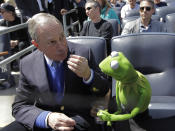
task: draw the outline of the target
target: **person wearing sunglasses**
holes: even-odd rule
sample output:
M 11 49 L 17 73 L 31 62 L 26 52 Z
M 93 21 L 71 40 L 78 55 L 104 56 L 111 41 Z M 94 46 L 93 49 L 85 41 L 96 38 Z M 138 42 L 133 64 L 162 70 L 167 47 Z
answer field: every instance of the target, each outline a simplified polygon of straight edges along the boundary
M 151 18 L 155 11 L 154 4 L 155 3 L 151 0 L 142 0 L 140 3 L 140 18 L 137 19 L 133 21 L 129 22 L 125 25 L 121 35 L 136 33 L 145 32 L 166 32 L 166 30 L 162 23 L 161 22 L 156 20 L 152 20 L 152 18 Z
M 83 28 L 80 33 L 80 36 L 92 36 L 101 37 L 105 38 L 107 45 L 107 53 L 110 53 L 111 52 L 110 41 L 113 35 L 113 29 L 111 23 L 109 23 L 109 22 L 105 20 L 100 17 L 101 6 L 100 5 L 97 1 L 91 0 L 90 0 L 86 2 L 85 6 L 86 14 L 90 19 L 90 21 L 86 21 L 83 26 Z

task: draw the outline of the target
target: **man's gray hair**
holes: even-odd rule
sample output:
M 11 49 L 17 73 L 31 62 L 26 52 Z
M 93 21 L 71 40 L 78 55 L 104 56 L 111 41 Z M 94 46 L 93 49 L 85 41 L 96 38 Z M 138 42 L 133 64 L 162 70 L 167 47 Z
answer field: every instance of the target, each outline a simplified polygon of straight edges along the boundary
M 33 41 L 34 39 L 37 43 L 38 41 L 37 30 L 41 25 L 49 23 L 51 21 L 55 21 L 59 24 L 60 24 L 63 29 L 61 22 L 54 16 L 50 14 L 46 13 L 39 13 L 33 16 L 33 17 L 28 20 L 28 31 Z
M 100 13 L 101 11 L 101 7 L 99 3 L 99 2 L 92 0 L 90 0 L 86 2 L 86 4 L 91 3 L 92 3 L 95 8 L 98 7 L 99 7 Z

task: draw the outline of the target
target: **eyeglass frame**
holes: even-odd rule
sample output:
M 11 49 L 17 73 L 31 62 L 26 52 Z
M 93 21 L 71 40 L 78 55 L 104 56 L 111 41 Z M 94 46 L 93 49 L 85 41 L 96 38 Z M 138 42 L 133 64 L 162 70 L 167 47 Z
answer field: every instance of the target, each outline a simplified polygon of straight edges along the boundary
M 145 7 L 140 7 L 140 11 L 143 12 L 145 8 L 147 10 L 145 11 L 149 11 L 148 12 L 152 10 L 150 9 L 154 9 L 152 7 L 148 6 L 143 6 Z

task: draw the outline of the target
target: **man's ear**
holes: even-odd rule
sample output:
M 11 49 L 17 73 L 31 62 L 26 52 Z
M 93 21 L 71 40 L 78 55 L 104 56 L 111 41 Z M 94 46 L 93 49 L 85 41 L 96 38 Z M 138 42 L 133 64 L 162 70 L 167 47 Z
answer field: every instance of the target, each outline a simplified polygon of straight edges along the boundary
M 35 42 L 35 40 L 31 40 L 31 42 L 37 49 L 38 47 L 38 43 Z

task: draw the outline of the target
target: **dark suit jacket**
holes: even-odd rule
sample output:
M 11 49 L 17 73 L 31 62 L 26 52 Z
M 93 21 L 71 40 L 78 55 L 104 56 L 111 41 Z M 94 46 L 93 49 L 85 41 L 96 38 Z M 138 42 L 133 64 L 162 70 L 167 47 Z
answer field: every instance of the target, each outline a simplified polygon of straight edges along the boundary
M 71 117 L 78 114 L 82 116 L 87 120 L 90 118 L 90 111 L 91 105 L 96 98 L 100 96 L 104 96 L 108 90 L 108 82 L 105 76 L 98 70 L 96 65 L 94 62 L 93 55 L 90 49 L 86 48 L 82 45 L 83 46 L 73 44 L 68 42 L 69 51 L 68 56 L 69 58 L 69 54 L 75 54 L 86 57 L 89 63 L 90 68 L 94 70 L 94 77 L 93 82 L 89 85 L 83 83 L 82 78 L 78 77 L 75 73 L 68 69 L 66 62 L 68 59 L 64 60 L 65 71 L 65 91 L 63 100 L 61 104 L 59 105 L 56 103 L 53 97 L 54 93 L 50 91 L 49 84 L 47 76 L 45 61 L 43 53 L 37 50 L 20 61 L 20 69 L 21 73 L 19 82 L 19 86 L 16 91 L 17 95 L 16 96 L 15 101 L 12 106 L 13 108 L 13 115 L 16 119 L 16 120 L 30 128 L 33 128 L 35 120 L 40 113 L 44 110 L 47 110 L 57 112 L 62 112 Z M 93 89 L 96 88 L 96 90 Z
M 22 16 L 26 16 L 31 17 L 36 14 L 40 12 L 39 6 L 37 0 L 15 0 L 16 4 L 18 8 L 22 14 Z M 46 12 L 48 12 L 45 6 L 45 5 L 44 1 L 46 0 L 41 0 L 42 6 Z

